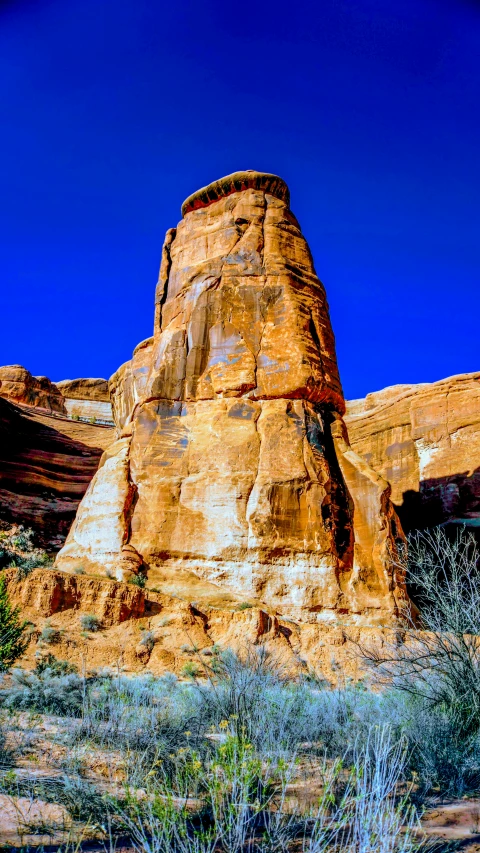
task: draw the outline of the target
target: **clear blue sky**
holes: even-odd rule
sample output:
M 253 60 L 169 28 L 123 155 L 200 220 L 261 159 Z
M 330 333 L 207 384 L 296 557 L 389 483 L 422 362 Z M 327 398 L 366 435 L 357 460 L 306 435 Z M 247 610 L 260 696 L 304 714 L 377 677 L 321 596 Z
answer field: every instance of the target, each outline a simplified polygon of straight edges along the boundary
M 428 381 L 480 368 L 480 5 L 472 0 L 245 0 L 241 3 L 212 0 L 30 0 L 0 4 L 1 182 L 0 245 L 0 364 L 18 363 L 54 379 L 110 375 L 152 331 L 154 291 L 164 231 L 179 221 L 181 201 L 195 189 L 231 171 L 250 168 L 279 173 L 290 185 L 292 207 L 310 244 L 318 273 L 327 289 L 345 395 L 352 398 L 394 383 Z

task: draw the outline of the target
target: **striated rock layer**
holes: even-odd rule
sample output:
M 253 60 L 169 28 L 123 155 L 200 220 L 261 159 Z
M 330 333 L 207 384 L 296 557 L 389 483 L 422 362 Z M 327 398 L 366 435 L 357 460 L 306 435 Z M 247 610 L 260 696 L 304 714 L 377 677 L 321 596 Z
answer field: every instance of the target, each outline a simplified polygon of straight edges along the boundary
M 480 529 L 480 372 L 455 376 L 430 384 L 392 386 L 362 399 L 348 402 L 346 420 L 352 447 L 391 483 L 393 500 L 405 530 L 409 530 L 454 522 Z
M 58 549 L 63 543 L 74 518 L 78 505 L 95 473 L 103 451 L 111 441 L 113 430 L 105 427 L 73 422 L 64 417 L 17 405 L 0 398 L 0 519 L 35 528 L 38 543 L 49 550 Z
M 181 223 L 166 234 L 155 300 L 154 333 L 112 377 L 110 387 L 118 440 L 106 451 L 56 565 L 70 571 L 80 564 L 91 572 L 113 572 L 119 580 L 146 568 L 150 583 L 196 587 L 199 580 L 264 602 L 305 619 L 329 619 L 342 615 L 369 622 L 392 620 L 404 593 L 402 579 L 396 579 L 388 555 L 400 533 L 389 497 L 389 484 L 350 448 L 342 416 L 345 409 L 325 291 L 315 272 L 308 246 L 289 207 L 289 190 L 279 177 L 246 171 L 224 178 L 190 197 L 184 204 Z

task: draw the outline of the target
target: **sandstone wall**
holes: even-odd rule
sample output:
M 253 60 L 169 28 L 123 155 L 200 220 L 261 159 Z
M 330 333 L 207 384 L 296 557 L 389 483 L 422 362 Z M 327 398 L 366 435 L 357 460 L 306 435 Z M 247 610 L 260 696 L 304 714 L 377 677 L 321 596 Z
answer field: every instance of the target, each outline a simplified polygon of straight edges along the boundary
M 34 407 L 42 408 L 51 411 L 66 414 L 63 395 L 56 385 L 46 377 L 36 377 L 23 367 L 19 365 L 0 366 L 0 396 L 15 402 Z
M 80 563 L 91 572 L 112 572 L 125 579 L 143 565 L 156 585 L 198 579 L 241 596 L 253 597 L 304 619 L 337 619 L 340 613 L 355 621 L 384 622 L 394 618 L 404 593 L 402 579 L 395 577 L 388 555 L 400 533 L 389 497 L 389 485 L 350 447 L 342 416 L 345 409 L 325 291 L 316 274 L 308 247 L 289 205 L 288 188 L 279 177 L 245 171 L 222 179 L 192 195 L 183 205 L 183 220 L 166 234 L 155 300 L 154 335 L 136 348 L 132 358 L 111 377 L 110 388 L 118 440 L 108 449 L 81 505 L 57 565 L 71 571 Z
M 86 378 L 87 379 L 64 380 L 57 382 L 56 385 L 65 398 L 65 410 L 69 417 L 95 421 L 108 424 L 113 424 L 113 417 L 109 391 L 108 381 L 104 379 Z
M 480 372 L 455 376 L 430 384 L 394 386 L 347 403 L 346 421 L 352 447 L 392 484 L 392 497 L 405 530 L 427 527 L 447 522 L 465 523 L 473 527 L 480 527 Z

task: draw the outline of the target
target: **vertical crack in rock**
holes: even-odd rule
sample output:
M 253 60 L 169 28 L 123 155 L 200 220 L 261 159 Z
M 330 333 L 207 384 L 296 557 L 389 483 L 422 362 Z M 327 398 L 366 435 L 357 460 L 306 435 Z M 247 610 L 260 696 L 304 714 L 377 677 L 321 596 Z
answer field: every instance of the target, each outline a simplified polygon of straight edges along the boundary
M 316 276 L 309 248 L 289 207 L 289 191 L 280 177 L 248 171 L 224 178 L 187 199 L 178 228 L 167 231 L 155 301 L 155 335 L 135 349 L 132 360 L 117 371 L 110 384 L 119 439 L 80 506 L 75 527 L 56 563 L 67 569 L 86 556 L 89 567 L 125 573 L 143 560 L 155 585 L 171 590 L 193 578 L 243 597 L 254 595 L 285 614 L 312 621 L 327 619 L 340 612 L 369 624 L 386 622 L 396 614 L 395 597 L 404 593 L 393 583 L 387 555 L 392 533 L 392 509 L 383 481 L 351 450 L 342 418 L 345 409 L 324 287 Z
M 155 300 L 154 335 L 161 328 L 162 312 L 162 307 L 167 295 L 167 287 L 171 264 L 171 257 L 170 248 L 176 236 L 176 228 L 169 228 L 166 233 L 164 243 L 162 249 L 162 255 L 158 282 L 156 287 Z

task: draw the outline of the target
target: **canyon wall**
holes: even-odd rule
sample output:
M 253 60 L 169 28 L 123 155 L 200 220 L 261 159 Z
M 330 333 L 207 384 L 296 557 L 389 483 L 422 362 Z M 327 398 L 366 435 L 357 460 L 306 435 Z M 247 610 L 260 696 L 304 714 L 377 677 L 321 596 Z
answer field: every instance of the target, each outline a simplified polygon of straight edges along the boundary
M 4 397 L 12 402 L 38 408 L 42 408 L 48 411 L 66 414 L 64 397 L 59 389 L 51 380 L 44 376 L 36 377 L 20 365 L 0 366 L 0 397 Z
M 109 391 L 108 381 L 100 378 L 84 378 L 86 379 L 64 380 L 55 383 L 64 398 L 65 409 L 68 416 L 74 419 L 82 419 L 112 425 L 114 424 Z
M 346 421 L 352 447 L 391 484 L 393 500 L 405 531 L 447 523 L 465 524 L 473 529 L 480 529 L 480 372 L 455 376 L 430 384 L 394 386 L 347 403 Z
M 154 335 L 135 349 L 133 356 L 109 382 L 118 439 L 108 448 L 80 506 L 67 541 L 57 559 L 57 566 L 69 572 L 79 568 L 124 579 L 143 571 L 157 588 L 199 592 L 199 584 L 258 601 L 309 622 L 345 618 L 360 624 L 383 624 L 395 618 L 404 595 L 403 578 L 396 576 L 389 556 L 401 534 L 389 496 L 390 485 L 351 448 L 342 416 L 345 409 L 325 291 L 316 274 L 308 246 L 289 207 L 289 190 L 280 177 L 247 171 L 226 177 L 193 194 L 183 205 L 180 224 L 166 233 L 155 300 Z
M 103 452 L 113 438 L 113 430 L 105 427 L 73 422 L 64 417 L 33 407 L 15 405 L 9 400 L 0 398 L 0 519 L 33 528 L 36 533 L 36 543 L 49 550 L 57 550 L 64 542 L 73 520 L 78 506 L 94 475 Z

